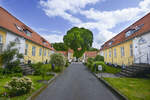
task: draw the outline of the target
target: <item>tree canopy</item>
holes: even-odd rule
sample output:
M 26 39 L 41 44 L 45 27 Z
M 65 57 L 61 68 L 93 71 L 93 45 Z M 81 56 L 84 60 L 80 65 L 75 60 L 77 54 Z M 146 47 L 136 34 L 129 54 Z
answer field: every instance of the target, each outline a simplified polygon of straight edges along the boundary
M 69 30 L 65 36 L 64 35 L 63 40 L 65 44 L 65 45 L 74 50 L 74 55 L 73 53 L 74 57 L 80 58 L 78 57 L 81 57 L 84 53 L 84 52 L 90 48 L 91 48 L 93 41 L 93 34 L 90 30 L 83 28 L 73 27 L 73 28 Z
M 53 43 L 52 46 L 53 46 L 55 50 L 60 51 L 67 51 L 68 49 L 68 48 L 64 43 L 60 42 L 61 43 Z

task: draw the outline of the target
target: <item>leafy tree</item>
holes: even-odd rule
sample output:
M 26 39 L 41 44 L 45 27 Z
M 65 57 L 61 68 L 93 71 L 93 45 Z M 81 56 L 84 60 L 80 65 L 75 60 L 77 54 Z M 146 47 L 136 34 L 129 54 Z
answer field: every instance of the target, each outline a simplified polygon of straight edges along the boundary
M 94 59 L 94 61 L 104 61 L 104 57 L 99 55 L 97 55 Z
M 60 70 L 64 67 L 66 62 L 65 63 L 65 59 L 63 55 L 58 53 L 55 53 L 51 55 L 51 58 L 50 63 L 55 65 L 56 68 L 56 66 L 59 67 Z
M 16 48 L 15 47 L 16 43 L 14 42 L 10 42 L 7 46 L 7 48 L 0 54 L 1 62 L 5 67 L 5 72 L 3 73 L 13 73 L 11 72 L 17 73 L 21 72 L 21 68 L 19 67 L 20 61 L 23 57 L 23 55 L 18 52 L 20 51 Z
M 61 43 L 53 43 L 52 46 L 53 46 L 55 50 L 60 51 L 67 51 L 68 49 L 68 48 L 65 44 L 60 42 Z
M 99 51 L 97 50 L 99 49 L 95 48 L 92 47 L 87 50 L 88 51 Z
M 63 40 L 65 44 L 66 45 L 70 48 L 74 50 L 74 52 L 73 56 L 77 58 L 77 59 L 81 57 L 83 55 L 85 51 L 89 49 L 92 45 L 93 41 L 93 34 L 90 30 L 83 28 L 73 27 L 73 28 L 69 30 L 65 36 L 64 35 Z

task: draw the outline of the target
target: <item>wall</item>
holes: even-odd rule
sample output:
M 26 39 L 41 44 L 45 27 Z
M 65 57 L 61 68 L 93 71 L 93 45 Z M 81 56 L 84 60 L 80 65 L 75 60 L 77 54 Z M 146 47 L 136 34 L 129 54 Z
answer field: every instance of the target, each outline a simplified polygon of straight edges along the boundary
M 104 59 L 106 63 L 108 63 L 121 66 L 124 65 L 128 66 L 133 64 L 133 56 L 130 55 L 130 44 L 132 44 L 132 40 L 128 41 L 113 47 L 108 49 L 103 50 L 104 52 Z M 125 55 L 123 56 L 121 56 L 121 49 L 119 48 L 124 47 L 124 51 Z M 116 49 L 116 58 L 114 55 L 114 49 Z M 109 52 L 111 52 L 111 56 L 109 56 Z M 107 56 L 105 55 L 106 53 L 107 51 Z
M 134 38 L 133 43 L 134 58 L 134 63 L 143 63 L 150 64 L 150 33 L 146 33 L 148 34 L 145 34 L 141 36 Z
M 10 32 L 7 32 L 7 34 L 6 34 L 6 45 L 8 45 L 10 42 L 16 42 L 16 46 L 15 47 L 18 48 L 19 51 L 19 53 L 21 53 L 24 54 L 24 49 L 25 49 L 25 39 L 22 37 L 16 35 Z M 16 40 L 18 40 L 16 41 Z M 17 42 L 17 41 L 19 41 Z
M 50 58 L 50 56 L 53 52 L 48 49 L 34 43 L 30 41 L 26 40 L 26 44 L 28 44 L 28 50 L 27 55 L 24 56 L 25 61 L 27 64 L 28 60 L 31 60 L 32 63 L 43 62 L 45 63 L 47 59 L 47 62 L 49 62 Z M 36 51 L 35 56 L 32 56 L 32 46 L 36 47 Z M 43 55 L 39 56 L 39 49 L 42 48 L 42 54 Z M 45 57 L 44 52 L 46 49 L 46 55 Z M 48 55 L 48 52 L 50 52 L 50 55 Z

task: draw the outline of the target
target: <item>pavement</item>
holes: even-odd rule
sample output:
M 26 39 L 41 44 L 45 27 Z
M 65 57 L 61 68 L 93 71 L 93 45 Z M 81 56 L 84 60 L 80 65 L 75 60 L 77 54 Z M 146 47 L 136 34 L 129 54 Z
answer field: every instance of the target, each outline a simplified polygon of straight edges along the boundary
M 106 77 L 116 78 L 120 77 L 114 74 L 108 73 L 99 73 L 95 75 L 99 78 L 104 77 Z
M 51 83 L 44 91 L 35 98 L 35 100 L 119 100 L 119 98 L 115 95 L 102 83 L 86 68 L 83 64 L 74 64 L 76 63 L 72 64 L 65 70 L 63 74 L 56 78 L 56 80 Z

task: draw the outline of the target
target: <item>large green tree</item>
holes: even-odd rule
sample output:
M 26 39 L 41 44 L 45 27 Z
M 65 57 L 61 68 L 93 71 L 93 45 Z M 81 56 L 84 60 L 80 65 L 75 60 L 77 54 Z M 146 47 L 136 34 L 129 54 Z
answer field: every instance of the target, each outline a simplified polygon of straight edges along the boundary
M 73 28 L 69 30 L 65 36 L 64 35 L 63 40 L 65 44 L 66 45 L 70 48 L 74 50 L 74 57 L 78 58 L 82 56 L 86 50 L 89 50 L 87 49 L 91 48 L 93 41 L 93 34 L 90 30 L 83 28 L 73 27 Z
M 60 42 L 61 43 L 53 43 L 52 46 L 53 46 L 55 50 L 60 51 L 67 51 L 68 49 L 68 48 L 64 43 Z

